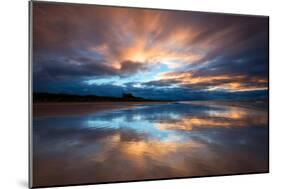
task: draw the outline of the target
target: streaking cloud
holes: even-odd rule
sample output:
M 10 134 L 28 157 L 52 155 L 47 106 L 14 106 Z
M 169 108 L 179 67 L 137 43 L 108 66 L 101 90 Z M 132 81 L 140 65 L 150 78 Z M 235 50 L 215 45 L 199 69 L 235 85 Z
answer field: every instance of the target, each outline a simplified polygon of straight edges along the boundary
M 124 92 L 131 92 L 138 96 L 150 98 L 156 98 L 163 99 L 162 95 L 167 93 L 177 95 L 177 91 L 185 91 L 186 95 L 180 95 L 175 99 L 186 99 L 190 93 L 208 95 L 213 94 L 217 99 L 217 94 L 223 91 L 225 95 L 218 95 L 221 99 L 233 92 L 268 91 L 268 19 L 264 17 L 214 14 L 192 12 L 139 9 L 132 9 L 102 6 L 68 5 L 49 5 L 37 3 L 33 7 L 34 63 L 34 90 L 38 92 L 61 92 L 65 93 L 107 95 L 119 96 Z M 113 91 L 109 94 L 104 93 L 111 85 Z

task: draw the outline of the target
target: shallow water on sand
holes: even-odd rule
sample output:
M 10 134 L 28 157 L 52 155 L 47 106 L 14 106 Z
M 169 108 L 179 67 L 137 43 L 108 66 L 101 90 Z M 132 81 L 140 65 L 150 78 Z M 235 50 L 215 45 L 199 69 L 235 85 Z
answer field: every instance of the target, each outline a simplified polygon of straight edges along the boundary
M 257 108 L 253 106 L 243 106 L 214 103 L 194 103 L 180 102 L 178 103 L 137 105 L 132 108 L 108 110 L 102 112 L 88 113 L 76 115 L 64 115 L 41 117 L 34 117 L 33 124 L 33 180 L 34 186 L 44 186 L 107 182 L 182 177 L 204 176 L 259 172 L 268 172 L 268 115 L 267 108 Z

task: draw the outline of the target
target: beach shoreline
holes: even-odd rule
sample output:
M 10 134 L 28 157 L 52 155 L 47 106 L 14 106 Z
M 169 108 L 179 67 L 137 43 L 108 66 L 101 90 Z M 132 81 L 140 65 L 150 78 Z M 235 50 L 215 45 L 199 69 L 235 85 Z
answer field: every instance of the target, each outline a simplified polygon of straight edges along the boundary
M 93 114 L 106 111 L 117 110 L 122 110 L 132 108 L 134 108 L 147 105 L 152 105 L 167 104 L 172 102 L 148 101 L 150 102 L 59 102 L 37 103 L 33 103 L 33 117 L 36 118 L 43 117 L 64 116 L 71 116 L 89 114 Z

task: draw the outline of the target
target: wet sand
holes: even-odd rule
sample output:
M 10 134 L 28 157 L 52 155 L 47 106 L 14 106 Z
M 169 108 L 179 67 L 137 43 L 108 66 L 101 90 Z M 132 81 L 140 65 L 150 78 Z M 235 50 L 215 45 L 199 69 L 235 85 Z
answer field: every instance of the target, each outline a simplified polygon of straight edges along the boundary
M 34 103 L 33 106 L 33 116 L 36 117 L 43 117 L 64 116 L 73 116 L 89 114 L 93 114 L 104 111 L 118 110 L 122 110 L 130 108 L 134 108 L 140 106 L 148 105 L 167 104 L 172 102 L 154 102 L 150 101 L 152 102 L 92 102 L 88 103 L 88 102 L 83 103 L 79 102 L 63 103 Z
M 73 103 L 34 104 L 37 117 L 33 118 L 33 186 L 56 186 L 72 184 L 95 183 L 170 178 L 255 173 L 263 173 L 268 172 L 268 109 L 259 109 L 256 102 L 244 102 L 240 107 L 238 102 L 228 102 L 207 101 L 203 102 L 158 102 L 131 102 Z

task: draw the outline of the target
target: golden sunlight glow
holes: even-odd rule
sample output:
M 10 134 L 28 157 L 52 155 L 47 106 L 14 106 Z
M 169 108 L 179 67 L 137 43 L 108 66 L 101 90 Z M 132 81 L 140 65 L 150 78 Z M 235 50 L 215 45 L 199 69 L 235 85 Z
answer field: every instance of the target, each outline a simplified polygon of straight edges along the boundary
M 194 142 L 195 141 L 189 141 L 184 143 L 174 142 L 170 142 L 151 140 L 153 141 L 143 141 L 124 143 L 120 146 L 121 151 L 125 154 L 125 157 L 128 157 L 130 160 L 135 161 L 136 164 L 141 167 L 142 167 L 146 166 L 144 165 L 146 157 L 149 157 L 155 159 L 156 161 L 160 161 L 164 158 L 165 160 L 166 156 L 168 156 L 173 153 L 177 153 L 181 148 L 188 149 L 190 149 L 202 147 L 202 144 Z M 173 162 L 170 163 L 173 164 Z
M 232 91 L 241 91 L 254 90 L 258 90 L 267 89 L 267 87 L 263 87 L 255 86 L 260 84 L 264 84 L 268 81 L 263 79 L 252 78 L 251 81 L 257 85 L 250 86 L 246 86 L 242 83 L 249 79 L 242 75 L 232 76 L 227 75 L 207 76 L 195 76 L 190 72 L 167 72 L 161 74 L 156 78 L 159 80 L 174 80 L 178 82 L 182 85 L 188 86 L 197 85 L 202 85 L 207 84 L 210 86 L 214 85 L 214 87 L 211 87 L 207 89 L 209 90 L 224 89 Z
M 158 63 L 160 62 L 167 65 L 170 68 L 177 68 L 197 61 L 204 57 L 203 52 L 209 49 L 200 47 L 200 53 L 187 48 L 188 44 L 192 41 L 192 38 L 196 36 L 196 32 L 195 32 L 190 28 L 186 27 L 176 28 L 164 38 L 156 39 L 163 29 L 163 20 L 161 20 L 161 14 L 151 16 L 147 11 L 142 19 L 143 23 L 141 24 L 145 25 L 145 30 L 142 31 L 140 27 L 134 23 L 131 22 L 127 23 L 122 23 L 122 27 L 118 27 L 119 31 L 116 43 L 122 44 L 123 41 L 118 40 L 132 38 L 127 44 L 119 47 L 118 52 L 114 51 L 113 53 L 110 46 L 103 44 L 97 46 L 91 47 L 87 50 L 98 53 L 103 56 L 107 58 L 106 62 L 111 65 L 115 68 L 122 67 L 118 64 L 122 64 L 123 61 L 129 61 L 141 63 L 152 64 Z M 116 20 L 116 26 L 121 24 L 117 22 L 121 19 Z M 117 16 L 125 16 L 127 13 L 122 14 Z

